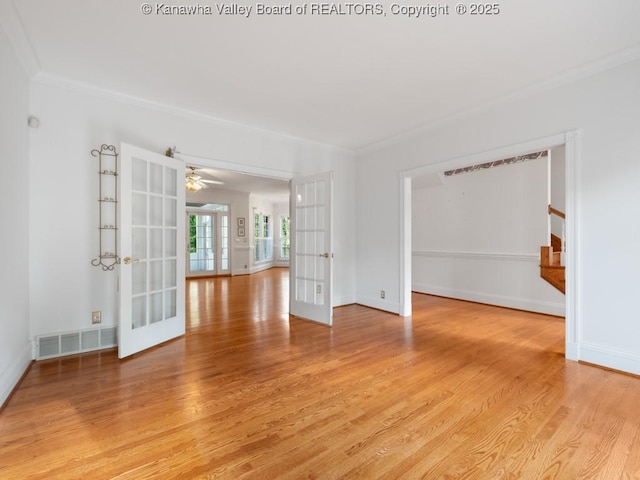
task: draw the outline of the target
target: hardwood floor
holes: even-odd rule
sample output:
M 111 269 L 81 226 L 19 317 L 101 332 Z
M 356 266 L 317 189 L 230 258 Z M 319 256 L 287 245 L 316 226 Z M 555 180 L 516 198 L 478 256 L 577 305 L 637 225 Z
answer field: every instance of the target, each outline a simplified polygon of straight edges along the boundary
M 143 479 L 154 478 L 291 479 L 625 479 L 640 478 L 640 379 L 564 360 L 564 321 L 558 318 L 416 294 L 412 319 L 354 305 L 336 309 L 333 329 L 287 316 L 288 271 L 274 268 L 256 275 L 187 281 L 187 335 L 122 362 L 113 350 L 35 363 L 0 416 L 0 479 Z

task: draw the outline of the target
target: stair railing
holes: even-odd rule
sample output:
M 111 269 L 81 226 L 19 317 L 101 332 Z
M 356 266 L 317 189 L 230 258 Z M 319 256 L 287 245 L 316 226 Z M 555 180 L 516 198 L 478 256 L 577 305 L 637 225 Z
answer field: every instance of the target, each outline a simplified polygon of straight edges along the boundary
M 548 211 L 549 215 L 554 214 L 563 219 L 565 219 L 565 213 L 562 212 L 554 208 L 549 204 L 548 207 Z

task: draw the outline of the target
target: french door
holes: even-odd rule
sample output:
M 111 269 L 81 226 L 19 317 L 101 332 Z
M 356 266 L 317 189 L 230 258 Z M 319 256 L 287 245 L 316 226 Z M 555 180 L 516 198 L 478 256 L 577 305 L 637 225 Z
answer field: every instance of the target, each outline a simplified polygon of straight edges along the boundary
M 230 256 L 229 242 L 230 228 L 228 212 L 212 212 L 191 211 L 187 213 L 187 229 L 186 262 L 187 268 L 186 275 L 190 277 L 211 275 L 226 274 L 230 272 Z
M 185 334 L 185 273 L 184 240 L 185 190 L 184 186 L 185 166 L 180 160 L 164 156 L 126 144 L 121 144 L 120 246 L 123 256 L 120 267 L 120 313 L 118 333 L 118 355 L 122 358 L 181 335 Z
M 331 326 L 333 320 L 332 279 L 332 265 L 333 261 L 332 246 L 332 172 L 328 172 L 311 176 L 292 179 L 290 212 L 291 218 L 290 290 L 290 314 Z

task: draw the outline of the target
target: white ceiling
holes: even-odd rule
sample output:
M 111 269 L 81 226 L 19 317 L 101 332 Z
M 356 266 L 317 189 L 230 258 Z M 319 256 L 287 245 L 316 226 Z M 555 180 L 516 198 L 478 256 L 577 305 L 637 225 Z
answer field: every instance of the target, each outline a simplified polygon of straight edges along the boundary
M 250 193 L 270 198 L 274 202 L 282 203 L 289 201 L 289 194 L 290 190 L 288 181 L 223 170 L 201 167 L 190 163 L 187 165 L 195 167 L 195 173 L 204 179 L 209 180 L 222 181 L 221 185 L 209 184 L 208 188 L 215 190 L 223 190 Z M 196 201 L 200 192 L 189 194 L 191 200 Z M 187 173 L 191 173 L 190 167 L 187 167 Z
M 640 45 L 640 0 L 510 0 L 501 2 L 499 16 L 457 16 L 451 2 L 449 16 L 413 18 L 392 14 L 386 2 L 384 16 L 318 15 L 257 16 L 254 2 L 239 2 L 255 8 L 249 18 L 217 14 L 216 4 L 203 0 L 199 4 L 212 6 L 213 15 L 182 16 L 140 13 L 142 0 L 15 0 L 15 7 L 42 72 L 255 127 L 357 150 L 407 131 L 477 107 L 579 69 L 623 51 L 636 51 Z M 425 4 L 413 0 L 399 4 Z

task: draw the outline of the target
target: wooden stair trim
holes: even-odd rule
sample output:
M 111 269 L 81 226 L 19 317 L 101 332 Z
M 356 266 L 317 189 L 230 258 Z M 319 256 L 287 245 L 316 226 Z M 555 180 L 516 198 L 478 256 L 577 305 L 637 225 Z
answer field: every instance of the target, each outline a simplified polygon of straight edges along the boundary
M 565 292 L 565 268 L 561 266 L 557 267 L 553 266 L 542 266 L 541 269 L 541 277 L 564 294 Z
M 540 261 L 540 265 L 543 266 L 550 265 L 552 262 L 551 257 L 552 259 L 552 252 L 551 247 L 547 246 L 542 246 L 541 248 Z
M 541 246 L 540 263 L 540 276 L 549 283 L 564 294 L 565 292 L 565 267 L 560 264 L 560 252 L 554 252 L 552 247 L 548 246 Z

